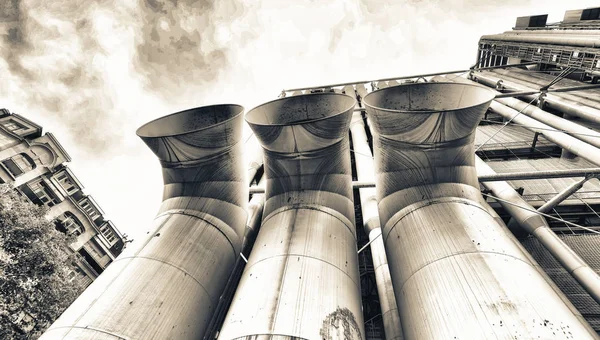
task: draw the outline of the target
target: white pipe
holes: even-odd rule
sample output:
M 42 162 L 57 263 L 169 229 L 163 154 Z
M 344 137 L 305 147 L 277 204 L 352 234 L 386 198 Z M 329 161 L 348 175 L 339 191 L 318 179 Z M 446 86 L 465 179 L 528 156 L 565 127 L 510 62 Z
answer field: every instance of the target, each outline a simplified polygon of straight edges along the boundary
M 395 339 L 403 339 L 403 335 L 394 292 L 392 288 L 392 282 L 383 240 L 381 236 L 381 228 L 378 211 L 375 188 L 359 188 L 360 200 L 364 228 L 369 237 L 378 294 L 386 339 L 390 340 Z M 375 179 L 375 173 L 372 154 L 368 144 L 368 140 L 360 110 L 353 113 L 353 119 L 350 127 L 350 131 L 352 138 L 357 176 L 360 181 L 369 181 L 373 182 Z
M 600 303 L 600 276 L 582 259 L 551 230 L 543 216 L 535 213 L 535 209 L 528 204 L 507 182 L 484 182 L 483 186 L 492 191 L 494 195 L 504 201 L 498 200 L 499 204 L 517 221 L 519 225 L 529 233 L 536 237 L 540 242 L 554 257 L 582 286 L 596 302 Z M 494 174 L 496 172 L 480 158 L 476 157 L 477 172 Z

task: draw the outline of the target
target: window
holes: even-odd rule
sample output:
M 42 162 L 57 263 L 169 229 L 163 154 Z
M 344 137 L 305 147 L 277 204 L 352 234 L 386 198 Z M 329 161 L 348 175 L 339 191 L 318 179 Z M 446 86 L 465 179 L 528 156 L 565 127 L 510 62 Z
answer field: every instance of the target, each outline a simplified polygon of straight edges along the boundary
M 85 229 L 79 219 L 70 212 L 66 212 L 62 215 L 58 219 L 62 226 L 64 230 L 62 231 L 69 235 L 73 234 L 78 236 L 84 233 Z
M 101 216 L 100 215 L 99 213 L 93 205 L 88 198 L 83 198 L 79 203 L 82 208 L 91 219 L 94 220 Z
M 17 177 L 35 168 L 36 166 L 34 162 L 30 157 L 25 154 L 19 154 L 5 160 L 1 162 L 7 170 L 15 177 Z
M 47 184 L 40 179 L 29 184 L 30 189 L 41 202 L 43 204 L 49 207 L 51 207 L 59 203 L 58 199 L 54 196 Z
M 73 181 L 67 173 L 66 171 L 61 171 L 56 178 L 62 188 L 70 195 L 77 191 L 79 189 L 73 182 Z
M 9 120 L 5 122 L 4 121 L 3 125 L 6 129 L 14 133 L 18 133 L 17 134 L 22 131 L 27 130 L 27 127 L 23 125 L 22 125 L 17 122 L 13 120 Z
M 102 234 L 107 240 L 111 245 L 115 243 L 117 239 L 117 238 L 113 232 L 112 228 L 110 227 L 109 223 L 104 223 L 100 228 L 100 230 Z

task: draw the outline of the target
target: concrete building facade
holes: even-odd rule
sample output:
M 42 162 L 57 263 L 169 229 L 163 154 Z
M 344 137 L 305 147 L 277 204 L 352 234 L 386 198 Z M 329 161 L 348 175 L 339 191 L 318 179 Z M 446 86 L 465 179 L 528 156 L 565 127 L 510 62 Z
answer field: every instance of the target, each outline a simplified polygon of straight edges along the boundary
M 70 245 L 67 251 L 80 254 L 74 263 L 70 279 L 85 287 L 91 283 L 123 250 L 125 243 L 125 238 L 110 220 L 104 218 L 104 213 L 92 197 L 84 193 L 82 184 L 67 165 L 71 158 L 53 134 L 42 132 L 42 127 L 22 116 L 4 109 L 0 110 L 0 183 L 9 183 L 23 196 L 37 205 L 45 205 L 48 209 L 47 218 L 55 221 L 58 230 L 76 236 L 76 241 Z

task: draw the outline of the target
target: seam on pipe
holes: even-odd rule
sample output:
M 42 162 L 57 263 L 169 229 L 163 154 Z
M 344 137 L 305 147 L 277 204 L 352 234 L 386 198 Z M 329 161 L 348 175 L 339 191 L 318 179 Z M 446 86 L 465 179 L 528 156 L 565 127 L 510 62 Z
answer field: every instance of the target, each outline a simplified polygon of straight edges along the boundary
M 177 269 L 185 274 L 190 277 L 200 285 L 212 301 L 212 296 L 199 280 L 194 277 L 194 276 L 184 269 L 178 266 L 166 261 L 155 258 L 144 256 L 134 256 L 130 257 L 126 257 L 120 258 L 114 261 L 116 262 L 123 259 L 132 259 L 130 260 L 138 259 L 143 259 L 160 262 L 169 266 Z M 213 302 L 213 306 L 215 304 L 214 300 Z
M 229 227 L 225 222 L 214 216 L 207 213 L 195 212 L 197 211 L 182 209 L 172 209 L 155 216 L 157 217 L 162 216 L 168 214 L 173 215 L 177 214 L 196 218 L 203 221 L 212 226 L 220 232 L 227 240 L 230 243 L 234 257 L 235 259 L 237 256 L 236 249 L 233 242 L 230 238 L 223 230 L 213 223 L 200 215 L 205 215 L 213 217 L 216 220 L 224 224 L 228 229 Z M 232 230 L 232 233 L 235 234 L 235 231 Z
M 443 197 L 439 198 L 436 198 L 424 201 L 420 201 L 412 204 L 400 210 L 389 218 L 386 224 L 386 226 L 391 224 L 392 225 L 386 233 L 385 226 L 383 230 L 385 234 L 384 240 L 387 240 L 389 233 L 396 227 L 399 222 L 407 216 L 423 208 L 434 205 L 438 204 L 447 203 L 455 203 L 473 206 L 482 210 L 487 214 L 491 216 L 486 208 L 476 202 L 466 198 L 456 197 Z
M 537 272 L 538 268 L 531 263 L 517 257 L 507 254 L 490 251 L 470 251 L 466 252 L 460 252 L 448 255 L 442 257 L 429 262 L 425 264 L 421 267 L 415 271 L 405 280 L 400 288 L 402 291 L 406 283 L 415 275 L 423 269 L 429 266 L 434 263 L 453 257 L 465 255 L 478 254 L 493 254 L 508 257 L 517 260 L 526 264 L 532 268 Z
M 120 340 L 128 340 L 130 339 L 116 334 L 109 331 L 99 329 L 86 326 L 87 327 L 73 326 L 59 326 L 61 327 L 57 327 L 49 329 L 44 332 L 48 332 L 59 329 L 69 328 L 69 332 L 73 329 L 80 329 L 89 330 L 109 335 L 115 337 Z M 61 339 L 65 339 L 64 335 Z M 65 333 L 65 337 L 68 333 L 68 331 L 66 335 Z
M 102 292 L 96 296 L 96 298 L 90 303 L 85 311 L 79 314 L 79 316 L 74 320 L 73 325 L 80 321 L 95 304 L 101 297 L 109 288 L 113 283 L 127 268 L 131 262 L 129 262 L 123 266 L 119 272 L 104 286 Z M 161 230 L 171 218 L 171 216 L 167 216 L 162 222 L 156 230 L 157 232 Z M 150 236 L 146 241 L 143 246 L 139 248 L 135 255 L 139 254 L 148 244 L 152 239 Z M 153 222 L 159 217 L 156 215 Z
M 308 258 L 312 259 L 328 264 L 333 267 L 337 269 L 341 272 L 345 274 L 359 289 L 360 285 L 347 273 L 339 267 L 329 262 L 322 259 L 307 255 L 299 254 L 295 254 L 289 253 L 287 254 L 275 255 L 267 257 L 255 262 L 248 266 L 247 265 L 244 271 L 248 270 L 256 264 L 263 262 L 267 260 L 272 259 L 278 257 L 291 257 L 295 256 Z M 286 268 L 288 267 L 286 263 Z
M 356 236 L 354 232 L 355 227 L 352 223 L 347 217 L 333 209 L 324 206 L 313 204 L 301 204 L 287 205 L 279 208 L 273 211 L 267 216 L 262 221 L 261 227 L 265 225 L 268 220 L 277 215 L 286 211 L 291 210 L 298 210 L 302 209 L 307 210 L 313 210 L 321 212 L 331 216 L 335 218 L 344 224 L 356 240 Z M 341 215 L 344 219 L 340 218 Z

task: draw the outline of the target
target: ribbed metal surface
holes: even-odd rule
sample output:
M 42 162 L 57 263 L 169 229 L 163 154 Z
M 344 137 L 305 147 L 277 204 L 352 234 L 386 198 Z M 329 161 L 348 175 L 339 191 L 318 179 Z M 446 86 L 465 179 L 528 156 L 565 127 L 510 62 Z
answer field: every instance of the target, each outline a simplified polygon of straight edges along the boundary
M 247 265 L 218 339 L 365 339 L 360 294 L 348 133 L 352 113 L 356 100 L 346 95 L 328 93 L 288 97 L 264 104 L 250 111 L 246 118 L 263 147 L 265 156 L 266 196 L 262 225 Z
M 42 339 L 198 339 L 202 338 L 217 306 L 219 299 L 240 252 L 246 219 L 247 190 L 246 167 L 242 160 L 242 107 L 237 105 L 217 105 L 179 112 L 153 121 L 141 127 L 137 133 L 158 157 L 163 168 L 164 189 L 163 202 L 153 225 L 148 229 L 144 239 L 138 240 L 125 250 L 91 286 L 83 293 L 43 335 Z
M 445 83 L 425 83 L 393 87 L 371 93 L 363 99 L 376 134 L 375 151 L 379 211 L 392 279 L 406 339 L 422 339 L 553 338 L 556 333 L 568 328 L 571 333 L 567 338 L 588 339 L 593 337 L 586 324 L 582 323 L 540 273 L 518 243 L 484 201 L 480 193 L 474 163 L 473 140 L 476 127 L 494 96 L 492 92 L 477 86 Z
M 555 283 L 567 296 L 579 311 L 596 331 L 600 333 L 600 306 L 555 259 L 540 243 L 535 237 L 528 237 L 520 240 L 523 245 L 551 278 Z M 595 272 L 600 273 L 600 235 L 559 235 L 557 236 L 579 255 Z

